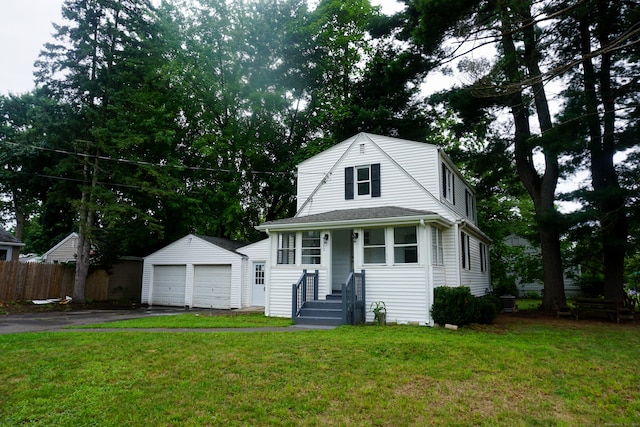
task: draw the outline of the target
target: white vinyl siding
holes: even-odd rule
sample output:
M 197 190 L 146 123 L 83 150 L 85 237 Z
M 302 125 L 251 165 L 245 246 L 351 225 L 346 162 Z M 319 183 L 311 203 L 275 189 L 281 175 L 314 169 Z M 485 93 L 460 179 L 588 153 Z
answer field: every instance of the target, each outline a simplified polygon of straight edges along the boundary
M 193 235 L 188 235 L 150 255 L 144 260 L 141 302 L 153 304 L 153 284 L 155 279 L 154 266 L 185 265 L 185 287 L 184 306 L 194 307 L 198 302 L 194 300 L 194 269 L 200 265 L 226 265 L 231 267 L 231 284 L 229 300 L 229 308 L 241 308 L 246 306 L 250 292 L 247 288 L 250 281 L 245 279 L 244 275 L 246 262 L 241 254 L 227 250 Z
M 431 211 L 453 221 L 452 211 L 440 204 L 439 177 L 433 170 L 439 170 L 440 158 L 437 146 L 428 144 L 366 134 L 361 134 L 356 137 L 357 141 L 351 138 L 301 163 L 298 168 L 297 215 L 302 216 L 334 210 L 383 206 L 396 206 Z M 380 197 L 363 197 L 345 201 L 345 168 L 374 164 L 380 164 Z M 365 145 L 364 153 L 360 151 L 361 144 Z

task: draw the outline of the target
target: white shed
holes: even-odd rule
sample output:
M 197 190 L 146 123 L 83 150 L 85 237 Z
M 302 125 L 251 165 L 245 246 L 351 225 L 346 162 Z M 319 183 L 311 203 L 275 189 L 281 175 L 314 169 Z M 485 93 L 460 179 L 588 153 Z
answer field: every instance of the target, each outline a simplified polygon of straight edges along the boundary
M 246 247 L 246 243 L 219 238 L 190 234 L 146 257 L 144 261 L 141 300 L 143 304 L 169 306 L 224 309 L 243 308 L 252 305 L 251 293 L 252 280 L 246 277 L 251 261 L 248 256 L 238 251 L 239 247 Z

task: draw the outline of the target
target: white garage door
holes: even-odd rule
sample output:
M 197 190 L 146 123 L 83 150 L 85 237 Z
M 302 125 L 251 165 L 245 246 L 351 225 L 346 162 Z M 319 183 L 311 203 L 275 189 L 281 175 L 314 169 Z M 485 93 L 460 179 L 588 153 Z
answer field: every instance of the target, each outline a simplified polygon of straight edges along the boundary
M 193 306 L 203 308 L 230 309 L 231 283 L 231 265 L 196 265 L 194 268 L 194 283 Z
M 186 265 L 154 265 L 153 270 L 153 285 L 151 301 L 151 305 L 177 306 L 184 307 L 185 303 Z

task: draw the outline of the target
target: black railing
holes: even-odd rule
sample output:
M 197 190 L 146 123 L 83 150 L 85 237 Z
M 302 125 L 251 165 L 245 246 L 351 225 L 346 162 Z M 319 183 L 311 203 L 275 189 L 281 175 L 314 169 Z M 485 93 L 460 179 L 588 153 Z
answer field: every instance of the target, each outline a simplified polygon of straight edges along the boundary
M 364 323 L 366 319 L 365 304 L 365 270 L 361 270 L 361 273 L 351 272 L 346 283 L 342 284 L 342 307 L 343 324 L 349 324 L 354 325 L 360 323 Z
M 297 283 L 292 284 L 292 320 L 295 320 L 299 316 L 300 310 L 304 304 L 305 301 L 310 300 L 318 300 L 318 281 L 319 273 L 316 269 L 314 273 L 308 273 L 306 269 L 305 269 Z

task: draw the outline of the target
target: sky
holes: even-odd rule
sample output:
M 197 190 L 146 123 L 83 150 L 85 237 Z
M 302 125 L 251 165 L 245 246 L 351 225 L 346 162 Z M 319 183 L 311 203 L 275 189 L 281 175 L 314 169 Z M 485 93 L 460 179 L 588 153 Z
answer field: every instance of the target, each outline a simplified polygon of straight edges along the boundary
M 0 94 L 5 95 L 26 93 L 35 87 L 33 80 L 33 65 L 44 44 L 52 40 L 51 36 L 54 31 L 52 23 L 61 23 L 61 16 L 60 12 L 63 0 L 0 0 Z M 372 4 L 381 5 L 384 13 L 391 13 L 402 9 L 403 4 L 392 0 L 372 0 Z

